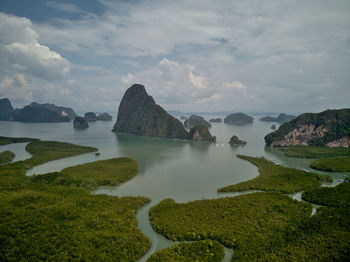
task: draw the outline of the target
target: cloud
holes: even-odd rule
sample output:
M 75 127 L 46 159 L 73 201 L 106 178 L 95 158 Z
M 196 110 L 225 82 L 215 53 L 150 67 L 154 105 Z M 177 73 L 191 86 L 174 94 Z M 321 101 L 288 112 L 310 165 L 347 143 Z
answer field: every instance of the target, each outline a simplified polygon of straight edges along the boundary
M 70 3 L 63 3 L 55 1 L 50 1 L 45 4 L 49 7 L 55 8 L 62 11 L 70 13 L 83 13 L 83 11 L 75 5 Z
M 33 30 L 31 21 L 28 19 L 0 13 L 0 70 L 0 96 L 9 97 L 17 101 L 28 102 L 33 98 L 33 92 L 38 89 L 41 89 L 36 93 L 45 92 L 46 88 L 45 86 L 61 80 L 67 75 L 70 69 L 70 63 L 59 54 L 48 47 L 39 43 L 37 33 Z M 40 82 L 41 86 L 35 86 Z
M 209 112 L 223 107 L 229 110 L 233 109 L 232 103 L 237 103 L 241 100 L 240 105 L 242 102 L 242 97 L 247 95 L 247 88 L 241 83 L 237 81 L 223 81 L 219 82 L 212 76 L 208 77 L 205 73 L 197 69 L 194 65 L 176 62 L 164 57 L 159 62 L 157 65 L 141 71 L 126 74 L 121 76 L 121 81 L 129 86 L 135 82 L 144 84 L 150 95 L 154 96 L 157 102 L 169 109 L 179 109 L 181 106 L 181 110 L 194 111 L 198 110 L 198 106 L 205 107 Z

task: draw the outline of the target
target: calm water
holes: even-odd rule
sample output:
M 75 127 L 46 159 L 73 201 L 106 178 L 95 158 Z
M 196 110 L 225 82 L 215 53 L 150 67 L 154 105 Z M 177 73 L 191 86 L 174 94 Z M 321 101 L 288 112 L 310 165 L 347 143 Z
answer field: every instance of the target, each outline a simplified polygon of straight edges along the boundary
M 39 138 L 45 140 L 63 141 L 77 144 L 97 147 L 101 154 L 97 157 L 92 153 L 60 160 L 53 161 L 28 171 L 27 175 L 39 174 L 61 170 L 66 167 L 102 159 L 125 156 L 134 158 L 139 162 L 140 173 L 133 179 L 117 187 L 101 187 L 93 193 L 123 196 L 146 196 L 152 199 L 151 203 L 142 208 L 137 215 L 140 229 L 152 240 L 151 250 L 139 261 L 145 261 L 154 251 L 175 244 L 155 233 L 149 224 L 148 215 L 149 208 L 165 198 L 172 198 L 179 202 L 208 198 L 215 198 L 225 196 L 216 192 L 218 188 L 254 178 L 259 174 L 256 167 L 246 161 L 237 158 L 235 154 L 244 154 L 252 156 L 263 156 L 283 165 L 296 168 L 310 170 L 308 166 L 309 160 L 286 158 L 280 153 L 265 147 L 264 136 L 271 131 L 271 123 L 260 122 L 256 117 L 253 124 L 242 126 L 232 126 L 221 123 L 213 123 L 210 132 L 217 137 L 216 143 L 206 142 L 191 142 L 178 140 L 150 138 L 123 134 L 116 134 L 111 132 L 114 122 L 102 122 L 90 123 L 90 127 L 86 130 L 74 130 L 71 123 L 36 123 L 0 122 L 0 136 L 25 137 Z M 16 161 L 31 157 L 24 150 L 24 144 L 15 144 L 0 147 L 0 151 L 10 149 L 16 153 Z M 235 135 L 249 143 L 243 147 L 231 147 L 228 143 L 230 136 Z M 229 261 L 232 251 L 226 249 L 225 261 Z M 343 174 L 334 174 L 334 178 L 341 178 Z

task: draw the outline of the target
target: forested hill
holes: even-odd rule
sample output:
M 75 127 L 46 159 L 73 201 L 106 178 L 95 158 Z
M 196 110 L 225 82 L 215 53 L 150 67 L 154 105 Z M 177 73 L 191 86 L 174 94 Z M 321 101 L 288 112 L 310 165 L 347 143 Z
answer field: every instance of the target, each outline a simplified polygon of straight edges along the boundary
M 274 146 L 308 145 L 317 146 L 350 147 L 350 108 L 334 110 L 327 110 L 320 113 L 306 113 L 299 116 L 295 119 L 281 125 L 278 130 L 265 136 L 265 141 L 267 145 Z

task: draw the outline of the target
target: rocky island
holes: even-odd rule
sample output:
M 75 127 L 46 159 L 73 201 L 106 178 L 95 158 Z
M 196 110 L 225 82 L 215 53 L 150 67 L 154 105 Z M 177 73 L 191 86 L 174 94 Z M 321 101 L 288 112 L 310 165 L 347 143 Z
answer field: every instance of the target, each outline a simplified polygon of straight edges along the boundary
M 73 123 L 73 127 L 76 129 L 85 129 L 89 127 L 89 125 L 86 119 L 82 117 L 79 117 L 79 116 L 75 118 Z
M 236 135 L 233 135 L 230 140 L 229 143 L 232 146 L 243 146 L 247 144 L 247 142 L 239 139 Z
M 292 115 L 288 115 L 284 113 L 280 113 L 278 117 L 273 117 L 267 116 L 259 119 L 260 121 L 267 122 L 271 122 L 284 123 L 292 120 L 296 118 L 296 116 Z
M 188 132 L 184 129 L 183 125 L 180 121 L 169 114 L 160 106 L 156 104 L 153 98 L 147 94 L 144 86 L 136 83 L 126 90 L 119 107 L 117 120 L 112 131 L 127 133 L 144 136 L 169 138 L 186 139 L 188 138 Z
M 112 121 L 112 116 L 109 114 L 105 112 L 98 114 L 96 118 L 97 121 Z
M 350 147 L 350 108 L 345 109 L 333 110 L 327 110 L 320 113 L 305 113 L 293 120 L 282 124 L 276 131 L 265 136 L 265 141 L 267 145 L 280 147 L 293 146 L 317 146 L 340 147 Z
M 71 120 L 69 116 L 65 115 L 61 115 L 58 113 L 47 108 L 43 107 L 38 107 L 29 105 L 27 106 L 26 106 L 15 115 L 13 119 L 14 121 L 27 122 L 68 122 Z
M 204 126 L 199 125 L 192 127 L 190 130 L 188 137 L 189 140 L 200 141 L 216 141 L 216 137 L 211 135 L 207 126 Z
M 86 114 L 85 112 L 84 119 L 85 117 L 86 121 L 91 122 L 95 122 L 97 121 L 97 117 L 95 113 L 93 112 L 87 112 Z
M 0 120 L 3 121 L 7 121 L 12 120 L 14 111 L 14 109 L 11 104 L 10 100 L 7 98 L 2 98 L 4 99 L 0 99 Z
M 224 123 L 228 124 L 239 125 L 244 124 L 248 124 L 253 123 L 253 117 L 247 115 L 241 112 L 237 113 L 231 114 L 224 118 Z
M 200 116 L 195 115 L 191 115 L 187 120 L 185 120 L 184 124 L 185 128 L 189 128 L 197 126 L 205 126 L 209 128 L 211 127 L 211 124 L 202 117 Z

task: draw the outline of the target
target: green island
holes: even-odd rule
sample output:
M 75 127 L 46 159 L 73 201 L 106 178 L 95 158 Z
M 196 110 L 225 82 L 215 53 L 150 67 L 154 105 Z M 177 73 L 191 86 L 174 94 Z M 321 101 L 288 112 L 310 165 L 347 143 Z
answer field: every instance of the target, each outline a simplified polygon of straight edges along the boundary
M 346 183 L 342 183 L 338 185 L 335 187 L 324 187 L 311 190 L 310 190 L 303 192 L 302 196 L 303 200 L 314 203 L 320 205 L 328 206 L 333 207 L 337 207 L 350 208 L 350 183 L 348 182 Z
M 350 148 L 325 147 L 317 146 L 289 146 L 287 147 L 278 147 L 277 149 L 282 152 L 287 156 L 289 157 L 302 158 L 326 158 L 333 157 L 350 156 Z
M 148 260 L 148 262 L 165 262 L 163 261 L 172 262 L 193 262 L 191 261 L 200 262 L 220 262 L 224 257 L 224 249 L 222 245 L 216 241 L 208 240 L 204 240 L 202 241 L 188 242 L 177 244 L 174 246 L 156 251 Z
M 310 167 L 311 167 L 318 170 L 332 172 L 350 172 L 350 156 L 348 157 L 331 158 L 319 159 L 314 160 L 310 163 Z
M 186 240 L 193 241 L 207 239 L 216 240 L 225 246 L 230 248 L 234 248 L 234 259 L 240 261 L 252 261 L 258 259 L 261 253 L 271 251 L 283 236 L 285 228 L 300 223 L 304 220 L 307 220 L 311 213 L 311 205 L 307 203 L 294 200 L 287 196 L 276 192 L 258 192 L 234 197 L 222 198 L 210 200 L 201 200 L 184 203 L 176 203 L 171 199 L 167 199 L 162 201 L 157 205 L 151 208 L 149 213 L 151 223 L 155 231 L 172 240 L 177 240 L 181 241 Z
M 310 189 L 320 187 L 322 183 L 322 181 L 331 182 L 332 178 L 327 175 L 321 175 L 300 170 L 281 166 L 274 163 L 262 157 L 260 158 L 241 155 L 237 155 L 237 157 L 247 160 L 258 167 L 259 171 L 259 176 L 251 180 L 228 186 L 218 189 L 218 192 L 232 192 L 252 190 L 277 191 L 284 193 L 293 193 Z
M 145 254 L 150 247 L 150 240 L 137 228 L 136 211 L 151 200 L 144 197 L 118 197 L 103 195 L 93 195 L 86 189 L 73 187 L 50 185 L 33 181 L 30 177 L 25 176 L 25 169 L 32 166 L 56 159 L 88 152 L 96 151 L 98 149 L 64 143 L 33 140 L 26 147 L 34 156 L 30 159 L 0 166 L 0 256 L 3 261 L 29 261 L 33 260 L 58 261 L 113 261 L 117 258 L 121 261 L 135 261 Z M 73 170 L 78 173 L 78 168 Z
M 15 157 L 15 155 L 12 151 L 6 150 L 7 151 L 0 152 L 0 164 L 11 162 Z
M 61 185 L 83 187 L 89 189 L 93 189 L 99 186 L 106 185 L 116 186 L 123 182 L 127 181 L 137 175 L 138 171 L 138 166 L 136 161 L 130 158 L 114 158 L 112 159 L 102 160 L 66 168 L 59 172 L 50 173 L 41 175 L 33 176 L 32 179 L 33 182 L 41 182 L 52 185 Z

